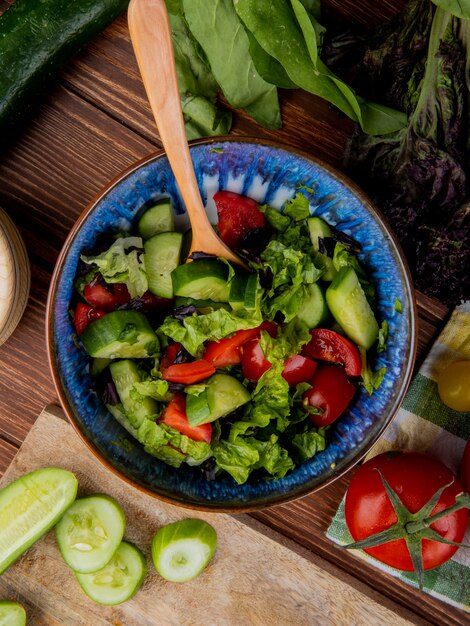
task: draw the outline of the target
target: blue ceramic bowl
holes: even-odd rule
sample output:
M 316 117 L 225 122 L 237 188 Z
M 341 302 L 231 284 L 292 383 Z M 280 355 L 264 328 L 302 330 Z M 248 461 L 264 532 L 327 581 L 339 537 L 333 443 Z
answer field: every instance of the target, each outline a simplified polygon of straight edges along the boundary
M 212 196 L 219 189 L 234 191 L 279 208 L 294 195 L 300 184 L 314 191 L 307 192 L 313 212 L 355 238 L 362 246 L 360 257 L 376 285 L 379 316 L 389 323 L 389 338 L 387 349 L 378 357 L 374 367 L 387 367 L 386 375 L 379 391 L 370 396 L 362 388 L 353 404 L 331 428 L 327 448 L 281 479 L 247 483 L 239 487 L 230 477 L 208 483 L 198 469 L 186 467 L 175 470 L 145 453 L 143 449 L 109 414 L 94 391 L 86 353 L 76 345 L 69 310 L 77 264 L 82 251 L 92 248 L 102 233 L 127 229 L 141 209 L 163 196 L 170 196 L 177 214 L 177 224 L 182 228 L 188 224 L 187 216 L 165 154 L 161 152 L 135 165 L 112 182 L 85 210 L 67 239 L 55 269 L 48 300 L 48 344 L 51 367 L 61 403 L 72 424 L 88 446 L 105 465 L 131 484 L 159 498 L 188 507 L 231 512 L 256 509 L 288 501 L 324 486 L 338 477 L 364 456 L 393 418 L 405 393 L 413 367 L 416 343 L 415 308 L 409 274 L 395 240 L 381 216 L 359 189 L 332 168 L 305 154 L 254 140 L 217 140 L 192 143 L 191 152 L 200 189 L 211 221 L 217 222 Z M 396 297 L 402 303 L 402 313 L 395 311 Z

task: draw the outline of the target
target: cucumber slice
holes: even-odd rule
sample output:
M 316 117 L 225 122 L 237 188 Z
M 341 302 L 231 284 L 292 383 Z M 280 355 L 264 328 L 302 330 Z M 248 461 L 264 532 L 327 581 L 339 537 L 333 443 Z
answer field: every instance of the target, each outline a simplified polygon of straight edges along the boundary
M 244 308 L 245 296 L 246 289 L 247 287 L 248 277 L 243 275 L 235 275 L 232 280 L 230 284 L 230 291 L 228 301 L 230 305 L 233 310 L 239 310 Z
M 372 310 L 368 302 L 354 269 L 350 267 L 342 267 L 326 292 L 326 300 L 333 316 L 348 337 L 367 350 L 374 344 L 378 337 L 379 327 Z
M 152 558 L 156 569 L 163 578 L 172 582 L 186 582 L 195 578 L 204 570 L 213 556 L 217 545 L 217 535 L 215 529 L 205 521 L 198 519 L 185 519 L 162 527 L 153 538 L 152 545 Z
M 200 300 L 188 297 L 182 297 L 178 296 L 175 300 L 175 308 L 183 306 L 188 306 L 193 305 L 201 314 L 206 314 L 218 309 L 223 308 L 230 311 L 230 306 L 226 303 L 220 302 L 216 302 L 212 300 Z
M 315 255 L 314 259 L 316 264 L 319 268 L 323 268 L 324 272 L 321 278 L 326 281 L 332 281 L 336 275 L 337 271 L 334 266 L 332 259 L 320 251 L 319 238 L 325 238 L 332 237 L 333 234 L 331 229 L 327 222 L 318 217 L 310 217 L 307 221 L 311 240 Z
M 227 281 L 229 268 L 226 263 L 221 262 L 216 259 L 200 259 L 179 266 L 172 272 L 171 277 L 173 284 L 173 291 L 176 296 L 185 296 L 197 299 L 209 299 L 218 302 L 229 302 L 230 286 Z
M 81 336 L 80 339 L 85 349 L 90 356 L 97 358 L 146 358 L 155 354 L 158 349 L 158 339 L 144 314 L 136 311 L 124 310 L 109 313 L 103 317 L 91 323 Z
M 141 236 L 144 241 L 159 233 L 174 231 L 174 217 L 173 208 L 169 199 L 163 199 L 153 206 L 146 210 L 140 218 L 137 226 L 139 235 Z
M 191 426 L 197 426 L 201 424 L 211 422 L 230 413 L 249 401 L 251 396 L 247 389 L 238 380 L 231 376 L 224 374 L 214 374 L 207 382 L 207 387 L 198 397 L 188 393 L 186 408 L 188 420 Z
M 75 572 L 75 576 L 86 595 L 96 602 L 103 605 L 114 605 L 122 603 L 131 598 L 140 588 L 147 572 L 147 566 L 146 561 L 141 551 L 131 544 L 122 541 L 108 563 L 98 571 L 86 574 Z
M 75 499 L 78 485 L 78 481 L 73 473 L 59 468 L 45 468 L 28 473 L 14 481 L 0 491 L 0 574 L 4 572 L 14 561 L 53 526 L 69 507 Z
M 133 398 L 131 393 L 134 383 L 141 381 L 141 377 L 140 372 L 135 362 L 130 360 L 121 360 L 119 361 L 113 361 L 110 365 L 110 373 L 123 406 L 125 412 L 132 426 L 137 429 L 141 424 L 144 418 L 157 414 L 159 408 L 157 402 L 153 399 L 149 397 L 143 397 L 137 400 Z
M 104 567 L 110 560 L 121 542 L 125 527 L 125 516 L 119 504 L 110 497 L 101 494 L 77 499 L 64 515 L 56 527 L 56 537 L 60 551 L 66 563 L 75 571 L 82 573 L 92 573 Z
M 92 376 L 97 377 L 105 370 L 112 361 L 111 359 L 105 358 L 93 358 L 90 367 L 90 372 Z
M 244 308 L 247 310 L 251 310 L 255 309 L 258 303 L 259 295 L 259 283 L 257 274 L 250 274 L 248 278 L 245 292 L 244 303 Z
M 166 298 L 173 298 L 173 290 L 171 273 L 179 264 L 183 235 L 177 232 L 166 232 L 155 235 L 144 243 L 144 257 L 149 286 L 149 290 L 155 295 Z
M 305 322 L 310 329 L 322 324 L 329 318 L 329 311 L 324 293 L 319 284 L 315 283 L 308 286 L 309 297 L 301 306 L 297 315 L 297 318 Z
M 7 600 L 0 600 L 0 626 L 26 626 L 26 613 L 24 608 L 19 604 L 15 602 Z

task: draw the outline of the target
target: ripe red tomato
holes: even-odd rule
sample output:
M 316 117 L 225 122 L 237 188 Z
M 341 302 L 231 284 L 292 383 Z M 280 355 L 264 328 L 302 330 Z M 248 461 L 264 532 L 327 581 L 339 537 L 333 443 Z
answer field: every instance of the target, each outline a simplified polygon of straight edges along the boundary
M 360 354 L 358 349 L 353 342 L 332 330 L 321 328 L 317 328 L 310 331 L 312 339 L 309 343 L 304 346 L 301 353 L 305 356 L 315 359 L 343 365 L 348 376 L 360 376 L 362 369 L 362 363 Z
M 215 373 L 215 368 L 209 363 L 203 359 L 190 362 L 177 364 L 173 364 L 166 368 L 163 374 L 164 380 L 189 385 L 206 379 Z
M 452 484 L 444 490 L 437 504 L 430 514 L 433 515 L 454 504 L 456 496 L 462 492 L 462 486 L 449 469 L 440 462 L 424 454 L 411 452 L 387 452 L 377 456 L 362 465 L 352 479 L 347 491 L 345 505 L 345 518 L 352 537 L 357 541 L 387 529 L 397 523 L 398 519 L 378 471 L 380 471 L 405 506 L 412 514 L 418 512 L 440 488 L 454 480 Z M 382 562 L 404 571 L 415 571 L 405 539 L 396 539 L 378 546 L 364 550 Z M 461 542 L 466 531 L 468 516 L 467 509 L 460 509 L 432 523 L 430 527 L 447 540 Z M 423 568 L 427 570 L 438 566 L 452 557 L 459 547 L 428 539 L 422 539 L 422 549 Z
M 293 355 L 285 363 L 282 375 L 289 385 L 290 386 L 294 386 L 300 383 L 309 381 L 315 373 L 317 368 L 317 363 L 307 358 L 300 355 Z
M 161 415 L 159 422 L 163 423 L 195 441 L 204 441 L 210 444 L 212 432 L 212 427 L 211 422 L 194 427 L 189 424 L 186 413 L 186 401 L 184 396 L 180 394 L 174 394 L 172 398 Z
M 460 467 L 460 478 L 462 482 L 464 488 L 467 493 L 470 493 L 470 438 L 467 442 L 462 459 Z
M 90 323 L 106 315 L 106 311 L 100 310 L 93 307 L 83 302 L 78 302 L 75 310 L 74 317 L 74 322 L 76 330 L 77 335 L 80 336 L 86 329 Z
M 252 339 L 260 337 L 261 330 L 265 331 L 273 337 L 277 334 L 278 325 L 273 322 L 265 321 L 258 327 L 251 329 L 237 331 L 235 334 L 219 341 L 211 341 L 207 342 L 203 358 L 210 363 L 216 368 L 221 368 L 237 364 L 241 362 L 241 347 Z
M 128 291 L 126 285 L 117 283 L 107 286 L 99 282 L 92 282 L 85 286 L 83 292 L 83 296 L 88 303 L 92 306 L 108 312 L 116 310 L 120 305 L 124 304 L 130 300 L 130 296 Z
M 310 414 L 310 418 L 314 425 L 318 427 L 325 426 L 335 421 L 345 410 L 355 394 L 356 388 L 349 380 L 343 368 L 335 366 L 321 364 L 318 368 L 311 382 L 312 387 L 304 393 L 303 397 L 304 401 L 310 406 L 324 410 L 322 414 Z
M 261 377 L 271 366 L 271 364 L 265 357 L 257 337 L 247 342 L 243 347 L 243 351 L 241 359 L 242 365 L 242 370 L 244 377 L 253 382 L 257 382 Z
M 228 191 L 219 191 L 214 196 L 214 200 L 216 205 L 218 216 L 218 229 L 219 235 L 226 245 L 233 249 L 239 249 L 242 243 L 243 238 L 252 230 L 265 227 L 266 223 L 264 215 L 259 211 L 258 204 L 250 198 Z
M 178 353 L 181 348 L 181 344 L 177 342 L 173 343 L 170 343 L 167 347 L 163 356 L 160 362 L 160 370 L 163 375 L 169 367 L 174 364 L 176 357 Z

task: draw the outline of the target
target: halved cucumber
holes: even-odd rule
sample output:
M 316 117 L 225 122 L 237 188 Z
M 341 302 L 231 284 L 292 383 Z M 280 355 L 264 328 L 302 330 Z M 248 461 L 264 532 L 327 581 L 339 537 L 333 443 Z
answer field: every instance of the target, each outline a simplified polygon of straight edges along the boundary
M 218 302 L 228 302 L 230 290 L 230 286 L 228 282 L 228 273 L 229 269 L 227 264 L 216 259 L 199 259 L 179 266 L 173 270 L 171 276 L 173 287 L 174 295 L 190 297 L 196 299 L 209 299 Z
M 197 396 L 190 394 L 187 395 L 186 409 L 188 420 L 191 426 L 196 426 L 205 423 L 211 422 L 230 413 L 249 401 L 251 397 L 249 391 L 234 377 L 224 374 L 214 374 L 207 382 L 207 387 L 202 393 Z
M 169 199 L 162 199 L 153 206 L 146 210 L 140 218 L 137 226 L 139 235 L 145 240 L 149 239 L 156 234 L 164 232 L 174 231 L 174 217 L 173 208 Z
M 149 290 L 156 295 L 165 298 L 173 298 L 173 290 L 171 272 L 179 265 L 183 234 L 176 232 L 166 232 L 154 235 L 144 243 L 144 257 L 149 286 Z
M 369 349 L 378 338 L 379 327 L 374 315 L 355 272 L 352 267 L 342 267 L 326 292 L 326 299 L 332 314 L 347 336 L 365 349 Z
M 147 572 L 147 563 L 142 553 L 132 544 L 122 541 L 108 563 L 98 571 L 86 574 L 75 572 L 76 577 L 82 589 L 86 595 L 96 602 L 103 605 L 114 605 L 122 603 L 131 598 L 141 586 Z
M 85 349 L 90 356 L 97 358 L 144 358 L 154 355 L 158 348 L 158 339 L 144 314 L 136 311 L 124 310 L 109 313 L 103 317 L 91 323 L 81 336 L 80 339 Z
M 329 316 L 329 312 L 324 293 L 322 289 L 316 282 L 308 286 L 309 297 L 301 306 L 297 315 L 297 318 L 305 322 L 310 329 L 323 324 Z
M 307 221 L 308 226 L 313 248 L 315 252 L 315 263 L 325 271 L 321 277 L 322 280 L 329 281 L 333 280 L 337 272 L 330 257 L 320 251 L 320 246 L 319 239 L 332 237 L 332 230 L 326 221 L 318 217 L 310 217 Z
M 256 307 L 258 299 L 258 278 L 256 274 L 251 274 L 249 275 L 237 275 L 232 278 L 229 299 L 229 303 L 233 310 L 240 310 L 242 309 L 251 310 Z
M 70 506 L 76 497 L 78 482 L 74 474 L 63 469 L 55 468 L 45 468 L 28 473 L 14 481 L 0 491 L 0 575 L 34 543 L 52 527 Z
M 141 381 L 140 372 L 135 362 L 131 360 L 113 361 L 110 365 L 110 373 L 125 411 L 133 427 L 137 429 L 140 425 L 145 417 L 149 417 L 158 413 L 158 405 L 156 401 L 149 397 L 142 397 L 141 401 L 133 398 L 131 393 L 134 383 Z
M 0 626 L 26 626 L 26 613 L 24 608 L 19 604 L 15 602 L 7 600 L 0 600 Z
M 167 580 L 174 582 L 186 582 L 198 576 L 205 568 L 213 556 L 217 545 L 217 535 L 215 529 L 205 521 L 198 519 L 185 519 L 162 527 L 153 538 L 152 545 L 152 559 L 159 574 Z
M 56 537 L 60 551 L 66 563 L 75 571 L 82 573 L 90 573 L 95 572 L 105 566 L 110 560 L 121 542 L 125 527 L 125 516 L 119 504 L 111 497 L 100 494 L 79 499 L 69 508 L 56 527 Z

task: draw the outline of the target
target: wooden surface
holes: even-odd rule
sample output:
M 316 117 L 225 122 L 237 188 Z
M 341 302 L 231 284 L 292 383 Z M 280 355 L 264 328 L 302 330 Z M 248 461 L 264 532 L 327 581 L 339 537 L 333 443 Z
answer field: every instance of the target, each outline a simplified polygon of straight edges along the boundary
M 19 228 L 28 249 L 32 272 L 31 293 L 24 317 L 8 342 L 0 348 L 0 473 L 5 470 L 44 405 L 57 400 L 47 362 L 44 334 L 45 305 L 50 276 L 60 249 L 71 227 L 85 206 L 108 181 L 127 166 L 161 147 L 130 44 L 126 21 L 123 16 L 70 62 L 57 80 L 39 100 L 12 144 L 0 147 L 0 203 Z M 466 618 L 462 612 L 385 575 L 328 541 L 324 534 L 352 475 L 352 471 L 328 488 L 290 504 L 256 514 L 256 518 L 368 586 L 432 624 L 463 624 Z M 281 95 L 283 128 L 275 132 L 265 131 L 241 113 L 236 113 L 233 134 L 270 138 L 310 152 L 339 167 L 347 136 L 353 129 L 353 124 L 330 108 L 327 103 L 300 91 L 283 91 Z M 322 3 L 338 15 L 365 23 L 375 23 L 394 14 L 403 3 L 399 0 L 390 0 L 379 3 L 369 0 L 357 4 L 351 0 L 332 0 Z M 450 312 L 441 304 L 418 294 L 419 346 L 418 364 Z M 7 0 L 0 0 L 0 11 L 8 5 Z
M 376 601 L 365 585 L 358 585 L 354 579 L 308 553 L 301 554 L 280 535 L 240 515 L 237 519 L 226 515 L 197 514 L 198 518 L 206 519 L 215 527 L 218 537 L 218 547 L 213 561 L 200 577 L 184 585 L 167 582 L 158 576 L 151 562 L 150 549 L 152 537 L 161 526 L 188 516 L 181 508 L 163 503 L 135 490 L 105 470 L 79 439 L 58 407 L 50 407 L 41 414 L 0 484 L 6 484 L 20 475 L 41 467 L 57 466 L 73 471 L 79 480 L 79 495 L 106 493 L 115 498 L 124 509 L 127 521 L 125 538 L 138 546 L 145 554 L 149 567 L 144 585 L 134 598 L 118 607 L 101 607 L 84 596 L 72 572 L 62 560 L 52 532 L 39 542 L 0 578 L 0 595 L 18 598 L 27 607 L 29 623 L 39 626 L 49 626 L 56 623 L 70 626 L 112 624 L 162 626 L 171 625 L 204 626 L 208 624 L 270 625 L 274 626 L 327 624 L 333 626 L 344 624 L 385 624 L 393 622 L 398 626 L 406 626 L 414 616 L 389 603 L 388 607 Z

